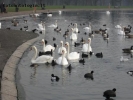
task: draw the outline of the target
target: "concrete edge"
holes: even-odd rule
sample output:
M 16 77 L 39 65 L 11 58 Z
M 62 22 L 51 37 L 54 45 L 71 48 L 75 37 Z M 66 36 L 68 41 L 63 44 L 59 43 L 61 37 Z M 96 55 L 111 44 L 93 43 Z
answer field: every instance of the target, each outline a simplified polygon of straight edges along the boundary
M 17 65 L 18 64 L 20 60 L 23 55 L 23 54 L 29 47 L 30 46 L 36 41 L 37 41 L 37 38 L 33 38 L 35 39 L 32 39 L 24 43 L 17 48 L 8 60 L 7 63 L 6 63 L 2 73 L 1 88 L 1 100 L 16 100 L 18 99 L 17 88 L 15 78 L 16 73 Z

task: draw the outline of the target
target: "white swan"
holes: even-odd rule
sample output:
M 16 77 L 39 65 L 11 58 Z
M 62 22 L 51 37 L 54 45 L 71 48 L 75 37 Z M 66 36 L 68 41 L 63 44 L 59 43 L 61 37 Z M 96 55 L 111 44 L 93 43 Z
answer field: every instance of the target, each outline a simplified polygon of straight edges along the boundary
M 55 24 L 52 24 L 49 26 L 48 27 L 56 28 L 57 26 L 57 21 L 56 19 Z
M 69 53 L 69 43 L 67 41 L 66 44 L 65 44 L 67 48 L 67 59 L 70 60 L 78 60 L 80 57 L 80 53 L 77 52 L 73 52 Z
M 62 56 L 57 59 L 56 62 L 58 65 L 64 65 L 62 66 L 68 65 L 68 62 L 66 58 L 65 57 L 65 52 L 66 51 L 62 50 Z
M 47 13 L 47 17 L 52 17 L 52 13 Z
M 34 14 L 35 17 L 41 16 L 38 14 Z
M 91 25 L 88 26 L 90 27 L 87 27 L 83 28 L 85 32 L 89 34 L 90 32 L 91 34 Z
M 60 41 L 61 45 L 61 46 L 58 50 L 58 54 L 62 54 L 62 50 L 64 50 L 64 54 L 68 53 L 67 52 L 65 47 L 63 47 L 63 41 Z
M 88 38 L 88 43 L 83 44 L 82 51 L 83 52 L 92 52 L 91 43 L 91 38 Z
M 1 28 L 1 21 L 0 23 L 0 30 Z
M 59 15 L 63 14 L 62 13 L 61 9 L 60 11 L 59 9 Z
M 130 58 L 125 58 L 122 56 L 121 55 L 120 61 L 123 62 L 130 60 L 128 59 Z
M 34 46 L 33 45 L 31 49 L 35 51 L 35 55 L 34 56 L 31 60 L 31 63 L 35 64 L 34 63 L 36 64 L 41 63 L 48 63 L 46 62 L 51 63 L 53 59 L 53 57 L 45 55 L 44 55 L 37 57 L 37 48 Z
M 46 45 L 45 47 L 45 43 L 44 39 L 42 39 L 43 47 L 44 52 L 49 51 L 51 51 L 51 48 L 53 52 L 55 49 L 56 48 L 50 45 Z
M 125 35 L 124 28 L 123 28 L 119 30 L 118 29 L 118 34 L 121 35 Z
M 42 20 L 40 24 L 38 24 L 38 27 L 36 29 L 40 31 L 46 30 L 45 29 L 45 23 L 46 22 L 42 23 Z
M 72 33 L 70 37 L 71 40 L 76 41 L 77 39 L 77 34 L 72 32 L 74 31 L 72 27 L 71 29 Z
M 120 29 L 122 29 L 121 23 L 120 25 L 116 25 L 115 28 Z
M 110 11 L 106 11 L 106 14 L 109 15 L 110 13 Z
M 74 33 L 78 33 L 77 23 L 75 23 L 75 28 L 73 28 L 73 31 Z

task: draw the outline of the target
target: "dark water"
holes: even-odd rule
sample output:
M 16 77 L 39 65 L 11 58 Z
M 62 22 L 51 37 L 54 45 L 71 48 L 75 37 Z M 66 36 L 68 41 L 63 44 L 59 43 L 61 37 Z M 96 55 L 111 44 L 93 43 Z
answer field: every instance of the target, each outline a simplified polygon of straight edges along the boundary
M 101 25 L 106 24 L 107 26 L 109 37 L 109 41 L 104 41 L 101 35 L 95 34 L 94 38 L 92 38 L 92 42 L 91 44 L 93 53 L 103 52 L 103 58 L 96 58 L 95 55 L 85 59 L 86 62 L 85 65 L 80 64 L 77 62 L 69 62 L 73 68 L 71 74 L 66 69 L 59 65 L 52 67 L 51 65 L 43 64 L 35 68 L 30 67 L 31 63 L 31 59 L 34 53 L 28 50 L 24 53 L 23 57 L 18 65 L 16 77 L 19 95 L 20 100 L 106 100 L 103 96 L 103 92 L 108 89 L 116 88 L 116 95 L 115 100 L 133 100 L 133 77 L 129 76 L 126 72 L 133 69 L 133 60 L 130 54 L 126 54 L 122 53 L 122 49 L 129 47 L 133 44 L 133 39 L 128 39 L 123 36 L 118 35 L 114 25 L 121 24 L 124 26 L 131 25 L 132 27 L 133 19 L 133 11 L 112 11 L 110 15 L 108 15 L 103 11 L 77 11 L 75 12 L 63 12 L 62 15 L 59 15 L 58 12 L 53 14 L 53 17 L 49 18 L 45 15 L 41 15 L 38 19 L 34 19 L 27 17 L 25 17 L 31 21 L 28 24 L 30 28 L 28 29 L 30 30 L 36 26 L 36 23 L 38 23 L 42 20 L 46 22 L 46 29 L 45 36 L 42 33 L 34 45 L 38 48 L 39 51 L 42 50 L 42 45 L 39 43 L 42 38 L 48 39 L 49 44 L 57 43 L 60 47 L 59 41 L 61 40 L 69 42 L 70 44 L 71 51 L 81 52 L 81 46 L 75 48 L 69 38 L 65 40 L 63 37 L 64 32 L 66 31 L 70 23 L 78 23 L 78 28 L 79 28 L 80 32 L 78 35 L 78 43 L 80 41 L 82 36 L 86 40 L 88 39 L 88 35 L 84 35 L 83 27 L 86 27 L 89 22 L 91 22 L 92 30 L 97 30 L 100 28 L 106 28 Z M 58 19 L 58 25 L 62 30 L 61 34 L 54 32 L 53 28 L 48 28 L 47 26 L 54 23 Z M 89 72 L 93 70 L 94 72 L 94 80 L 87 80 L 84 78 L 84 74 Z M 53 73 L 60 77 L 60 81 L 52 83 L 51 80 L 51 74 Z M 126 62 L 120 62 L 120 57 L 123 56 L 130 59 Z M 54 59 L 56 59 L 60 56 L 57 53 L 58 47 L 54 53 Z M 80 23 L 84 23 L 87 25 L 81 26 L 79 25 Z M 56 41 L 52 41 L 53 37 L 56 37 Z

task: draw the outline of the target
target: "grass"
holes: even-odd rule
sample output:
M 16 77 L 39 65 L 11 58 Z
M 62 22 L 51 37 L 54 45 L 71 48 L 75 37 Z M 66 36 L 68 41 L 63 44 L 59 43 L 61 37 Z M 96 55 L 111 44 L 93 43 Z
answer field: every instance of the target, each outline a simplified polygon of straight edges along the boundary
M 72 6 L 70 5 L 68 6 L 69 5 L 65 6 L 65 9 L 108 9 L 108 6 Z M 31 11 L 35 8 L 34 7 L 30 8 L 32 7 L 19 7 L 19 11 Z M 46 6 L 45 9 L 63 9 L 63 6 L 59 6 L 55 5 L 57 6 Z M 7 7 L 7 11 L 10 12 L 15 12 L 15 7 Z M 130 6 L 126 7 L 128 6 L 124 6 L 119 8 L 129 9 L 130 7 L 130 9 L 133 8 L 133 6 Z M 36 7 L 37 10 L 41 10 L 41 7 Z M 115 8 L 113 6 L 110 8 Z

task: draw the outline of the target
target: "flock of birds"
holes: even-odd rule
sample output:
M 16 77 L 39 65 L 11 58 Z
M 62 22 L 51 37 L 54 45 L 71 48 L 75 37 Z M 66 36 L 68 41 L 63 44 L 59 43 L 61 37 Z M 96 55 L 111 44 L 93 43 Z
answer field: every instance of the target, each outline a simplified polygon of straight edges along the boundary
M 58 45 L 54 43 L 54 46 L 50 45 L 47 40 L 42 39 L 41 42 L 43 45 L 43 52 L 39 51 L 38 50 L 36 46 L 32 46 L 31 48 L 35 53 L 32 59 L 31 60 L 32 65 L 30 66 L 33 66 L 44 63 L 48 63 L 52 65 L 52 66 L 59 65 L 60 65 L 66 68 L 70 73 L 72 69 L 71 63 L 70 65 L 69 61 L 75 61 L 80 63 L 84 65 L 85 63 L 85 58 L 87 58 L 90 56 L 94 55 L 91 45 L 91 38 L 93 38 L 95 34 L 98 34 L 102 36 L 104 40 L 107 40 L 108 42 L 109 38 L 108 29 L 101 29 L 101 28 L 98 30 L 92 30 L 91 26 L 91 22 L 87 27 L 82 28 L 84 29 L 84 35 L 88 36 L 88 40 L 84 40 L 82 37 L 79 42 L 75 42 L 81 37 L 77 37 L 80 32 L 77 26 L 78 26 L 77 23 L 70 23 L 70 25 L 68 25 L 68 28 L 63 35 L 64 39 L 69 38 L 70 38 L 71 41 L 74 41 L 74 47 L 77 47 L 81 45 L 82 47 L 81 54 L 80 52 L 70 51 L 70 47 L 69 42 L 65 42 L 65 47 L 62 40 L 60 40 L 60 44 L 58 44 Z M 130 34 L 132 26 L 128 25 L 128 27 L 126 27 L 121 25 L 117 25 L 114 27 L 118 30 L 118 34 L 129 38 L 133 38 L 133 35 Z M 106 90 L 103 94 L 104 98 L 105 96 L 107 100 L 113 100 L 109 98 L 112 97 L 116 97 L 116 90 L 115 88 L 111 90 Z M 32 30 L 32 32 L 39 31 L 40 31 L 41 35 L 45 30 L 45 23 L 42 22 L 36 25 L 38 26 L 36 28 Z M 49 25 L 48 28 L 52 28 L 54 32 L 60 33 L 62 32 L 61 28 L 59 28 L 57 20 L 56 20 L 54 24 Z M 93 70 L 89 73 L 84 74 L 84 78 L 93 80 L 94 79 L 93 76 L 94 71 Z M 131 48 L 126 48 L 122 49 L 124 53 L 133 53 L 133 46 L 129 47 Z M 53 74 L 51 74 L 51 81 L 54 82 L 54 81 L 58 82 L 60 79 L 59 77 Z M 58 51 L 57 53 L 61 56 L 56 59 L 54 59 L 53 54 L 56 48 Z M 98 58 L 103 58 L 103 53 L 101 52 L 95 53 L 95 55 Z M 14 26 L 18 26 L 19 22 L 14 19 L 13 18 L 12 22 Z M 122 57 L 121 55 L 120 61 L 123 62 L 127 61 L 130 59 Z M 129 71 L 126 73 L 132 76 L 133 76 L 133 71 Z M 37 17 L 40 15 L 38 14 L 33 14 L 35 15 L 30 15 L 30 17 Z M 48 17 L 52 17 L 52 13 L 48 13 L 47 15 Z M 24 26 L 26 32 L 27 30 L 28 32 L 28 26 Z M 56 37 L 53 37 L 53 41 L 56 41 Z M 109 10 L 105 13 L 110 14 Z M 27 20 L 24 20 L 24 23 L 27 23 Z M 59 15 L 60 14 L 63 12 L 59 11 Z M 106 24 L 102 25 L 106 27 Z M 85 23 L 82 24 L 85 25 Z M 11 29 L 9 28 L 8 28 L 6 29 Z M 22 28 L 19 29 L 22 30 Z M 61 46 L 58 46 L 59 45 Z

